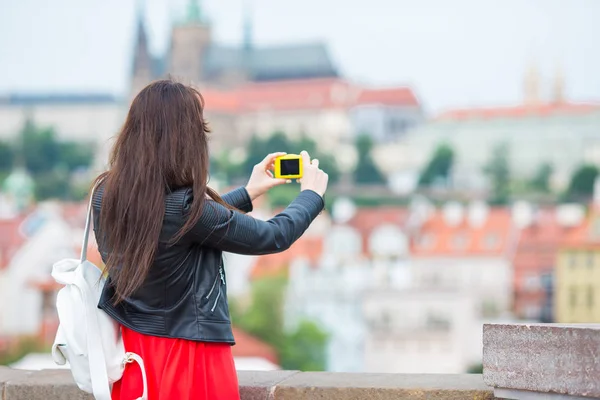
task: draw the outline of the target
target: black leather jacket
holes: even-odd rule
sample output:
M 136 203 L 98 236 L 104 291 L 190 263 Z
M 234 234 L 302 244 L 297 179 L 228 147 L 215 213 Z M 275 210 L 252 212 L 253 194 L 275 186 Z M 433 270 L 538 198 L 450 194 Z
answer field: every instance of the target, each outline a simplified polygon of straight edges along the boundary
M 310 190 L 302 191 L 284 211 L 268 221 L 259 220 L 239 212 L 232 211 L 211 200 L 205 203 L 203 213 L 197 224 L 175 245 L 167 246 L 167 242 L 184 224 L 192 199 L 191 188 L 174 191 L 167 195 L 164 220 L 155 261 L 142 287 L 133 295 L 115 306 L 111 301 L 114 291 L 109 277 L 98 306 L 121 324 L 142 334 L 199 341 L 234 343 L 226 294 L 226 279 L 222 255 L 222 251 L 250 255 L 260 255 L 284 251 L 301 236 L 325 206 L 321 196 Z M 251 200 L 245 188 L 239 188 L 223 196 L 225 202 L 245 212 L 253 210 Z M 94 196 L 94 230 L 102 256 L 105 260 L 110 250 L 102 245 L 102 233 L 97 230 L 103 190 L 101 186 Z

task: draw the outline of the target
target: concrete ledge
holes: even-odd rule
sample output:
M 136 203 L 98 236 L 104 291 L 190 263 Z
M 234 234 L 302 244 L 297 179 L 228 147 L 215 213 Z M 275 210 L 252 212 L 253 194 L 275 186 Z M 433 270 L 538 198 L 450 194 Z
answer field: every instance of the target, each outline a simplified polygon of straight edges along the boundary
M 322 399 L 334 400 L 343 399 L 357 400 L 364 399 L 382 400 L 395 399 L 418 399 L 485 400 L 494 398 L 492 390 L 484 385 L 481 375 L 434 375 L 358 374 L 320 373 L 285 371 L 261 372 L 238 371 L 242 400 L 277 400 Z M 80 391 L 73 381 L 69 371 L 63 370 L 31 372 L 27 371 L 18 371 L 0 367 L 0 399 L 8 400 L 92 400 L 91 396 Z
M 484 325 L 483 340 L 483 379 L 486 384 L 497 389 L 496 395 L 516 399 L 533 398 L 535 394 L 557 395 L 590 398 L 600 398 L 600 325 L 519 324 L 515 325 L 491 325 Z M 550 396 L 555 399 L 561 396 Z

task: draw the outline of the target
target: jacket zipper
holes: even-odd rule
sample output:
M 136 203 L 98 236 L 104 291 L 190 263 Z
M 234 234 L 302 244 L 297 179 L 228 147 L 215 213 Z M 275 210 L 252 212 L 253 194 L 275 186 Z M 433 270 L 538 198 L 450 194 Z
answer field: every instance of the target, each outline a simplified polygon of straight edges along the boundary
M 220 277 L 220 274 L 218 274 L 215 279 L 210 291 L 209 292 L 206 296 L 207 301 L 208 300 L 212 294 Z
M 218 303 L 220 297 L 222 292 L 221 287 L 221 285 L 219 285 L 219 288 L 217 296 L 211 309 L 211 312 L 214 312 Z
M 220 278 L 222 285 L 220 285 L 219 284 L 218 292 L 213 305 L 211 309 L 211 312 L 215 312 L 213 311 L 215 310 L 222 293 L 222 286 L 223 285 L 225 285 L 225 281 L 224 276 L 222 265 L 220 265 L 218 273 L 217 278 L 215 282 L 217 282 L 219 278 Z

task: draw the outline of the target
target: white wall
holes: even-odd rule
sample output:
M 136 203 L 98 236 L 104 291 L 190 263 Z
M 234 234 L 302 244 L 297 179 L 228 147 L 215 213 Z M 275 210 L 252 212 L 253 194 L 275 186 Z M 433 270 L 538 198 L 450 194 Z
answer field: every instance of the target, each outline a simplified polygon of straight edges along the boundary
M 351 125 L 346 111 L 342 109 L 325 109 L 321 110 L 281 111 L 266 110 L 262 112 L 244 114 L 238 117 L 237 129 L 241 137 L 248 139 L 255 133 L 266 138 L 276 131 L 281 131 L 293 138 L 299 138 L 304 133 L 313 139 L 326 150 L 334 150 L 337 144 L 350 137 Z
M 464 373 L 473 362 L 473 347 L 477 347 L 478 327 L 474 310 L 474 299 L 468 294 L 457 291 L 431 290 L 374 290 L 364 295 L 363 310 L 367 320 L 367 332 L 365 346 L 365 372 L 382 373 Z M 437 326 L 433 319 L 445 324 Z
M 391 143 L 396 142 L 402 138 L 409 130 L 414 128 L 423 121 L 423 116 L 421 110 L 417 107 L 389 106 L 373 104 L 353 107 L 349 112 L 352 128 L 352 135 L 355 137 L 361 134 L 368 134 L 377 143 Z
M 74 252 L 73 230 L 61 220 L 50 216 L 48 220 L 35 232 L 17 252 L 0 278 L 0 306 L 8 303 L 9 307 L 0 307 L 0 335 L 37 334 L 41 323 L 42 301 L 41 292 L 30 285 L 37 280 L 45 281 L 50 273 L 53 263 L 63 258 L 76 256 Z
M 410 265 L 411 273 L 415 287 L 455 289 L 473 296 L 478 309 L 482 309 L 485 302 L 493 303 L 498 312 L 498 316 L 510 311 L 512 296 L 512 267 L 509 261 L 501 257 L 494 258 L 490 257 L 412 257 Z

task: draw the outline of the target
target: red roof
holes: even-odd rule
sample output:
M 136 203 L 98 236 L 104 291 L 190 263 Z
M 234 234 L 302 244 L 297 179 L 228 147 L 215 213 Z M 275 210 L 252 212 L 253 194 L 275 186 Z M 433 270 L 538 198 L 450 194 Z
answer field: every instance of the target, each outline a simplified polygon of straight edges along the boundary
M 234 326 L 232 327 L 233 335 L 235 339 L 236 345 L 232 347 L 232 351 L 233 357 L 259 357 L 267 360 L 277 365 L 279 363 L 277 354 L 274 348 L 251 335 L 240 329 Z
M 303 236 L 297 241 L 287 250 L 280 253 L 265 255 L 257 257 L 250 275 L 251 279 L 257 279 L 265 277 L 274 276 L 284 273 L 287 273 L 289 265 L 293 260 L 303 257 L 308 259 L 311 264 L 316 264 L 322 253 L 323 249 L 323 237 Z
M 214 89 L 201 90 L 207 111 L 232 113 L 243 112 L 258 112 L 264 110 L 278 110 L 347 109 L 356 105 L 375 104 L 413 106 L 417 106 L 418 102 L 411 89 L 404 87 L 384 89 L 366 89 L 337 78 L 328 78 L 324 79 L 314 79 L 272 82 L 248 83 L 234 90 L 227 91 Z
M 589 215 L 580 225 L 569 230 L 565 235 L 561 245 L 561 249 L 588 250 L 600 250 L 600 209 L 596 209 L 592 208 Z
M 20 224 L 24 221 L 25 217 L 22 216 L 9 219 L 0 219 L 0 270 L 6 268 L 15 254 L 24 243 L 26 239 L 19 231 Z
M 600 111 L 600 104 L 554 103 L 556 104 L 548 103 L 550 104 L 532 105 L 522 105 L 505 107 L 489 108 L 477 108 L 450 110 L 443 113 L 436 118 L 439 120 L 457 120 L 480 119 L 509 118 L 538 117 L 544 117 L 558 115 L 569 115 L 586 114 L 591 112 Z
M 442 210 L 436 210 L 430 218 L 421 228 L 417 236 L 411 245 L 411 254 L 416 257 L 434 257 L 487 256 L 498 257 L 506 254 L 510 248 L 512 235 L 512 224 L 510 211 L 505 208 L 491 208 L 483 224 L 479 226 L 470 224 L 465 217 L 462 222 L 452 226 L 446 222 Z
M 400 88 L 378 89 L 367 89 L 360 92 L 357 102 L 359 104 L 374 104 L 389 105 L 418 106 L 418 101 L 410 88 L 404 87 L 398 87 Z
M 406 222 L 409 215 L 409 210 L 403 207 L 399 207 L 385 206 L 387 207 L 369 208 L 359 208 L 353 218 L 348 223 L 348 225 L 357 230 L 363 238 L 363 252 L 368 255 L 369 251 L 369 238 L 371 234 L 377 227 L 388 224 L 395 225 L 400 228 L 404 228 Z

